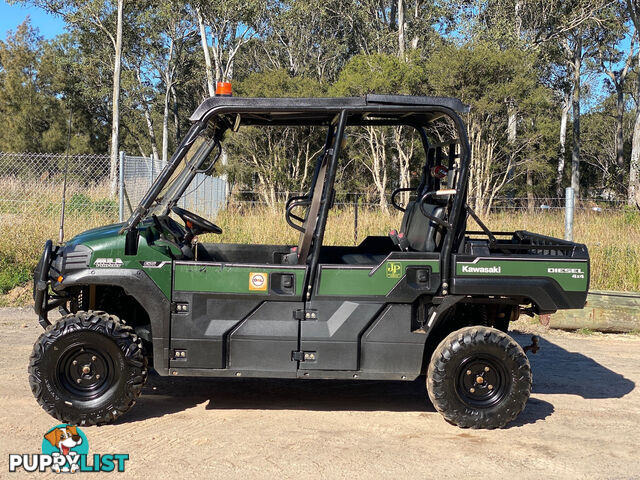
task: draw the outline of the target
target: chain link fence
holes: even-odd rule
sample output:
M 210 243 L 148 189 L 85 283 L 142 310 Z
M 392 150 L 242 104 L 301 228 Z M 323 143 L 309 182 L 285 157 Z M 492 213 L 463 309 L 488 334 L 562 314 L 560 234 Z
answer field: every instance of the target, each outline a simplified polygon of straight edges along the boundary
M 109 155 L 68 155 L 66 214 L 70 217 L 96 215 L 105 220 L 126 220 L 165 166 L 161 160 L 148 157 L 133 156 L 121 152 L 116 179 L 110 180 L 111 165 Z M 12 153 L 0 152 L 0 214 L 12 214 L 27 215 L 35 219 L 60 215 L 66 154 L 28 153 Z M 231 192 L 225 177 L 211 177 L 198 173 L 177 205 L 214 220 L 219 209 L 281 208 L 289 197 L 304 192 L 261 192 L 257 190 L 238 190 Z M 536 198 L 530 203 L 527 198 L 495 197 L 492 202 L 490 212 L 543 212 L 564 209 L 565 198 Z M 377 209 L 381 207 L 378 195 L 374 192 L 351 192 L 337 191 L 334 206 L 341 208 L 352 208 Z M 623 201 L 604 199 L 581 199 L 576 201 L 576 211 L 606 212 L 619 210 L 624 205 Z M 473 208 L 476 198 L 469 198 L 468 202 Z M 487 205 L 487 199 L 483 199 L 482 205 Z
M 65 164 L 67 164 L 67 197 L 66 210 L 69 215 L 83 215 L 94 213 L 116 218 L 118 214 L 118 203 L 114 198 L 111 191 L 114 186 L 110 184 L 110 160 L 108 155 L 69 155 L 61 154 L 31 153 L 14 153 L 0 152 L 0 212 L 4 214 L 24 214 L 35 218 L 60 214 L 61 203 L 64 181 Z
M 129 156 L 120 151 L 119 164 L 119 175 L 118 179 L 119 183 L 118 193 L 119 201 L 119 221 L 124 221 L 132 212 L 137 206 L 142 198 L 164 167 L 166 163 L 159 159 L 153 157 Z
M 153 157 L 129 156 L 121 152 L 119 169 L 122 173 L 119 178 L 119 205 L 120 221 L 124 220 L 131 214 L 166 165 L 162 160 Z M 213 177 L 198 172 L 178 202 L 178 206 L 201 215 L 207 218 L 215 218 L 218 211 L 226 206 L 227 192 L 227 182 L 225 177 Z
M 530 202 L 527 198 L 502 196 L 493 198 L 489 209 L 490 213 L 503 212 L 540 213 L 564 210 L 566 201 L 565 197 L 555 197 L 535 198 Z M 278 208 L 283 207 L 291 196 L 303 195 L 307 192 L 290 191 L 280 192 L 262 192 L 254 190 L 235 190 L 227 201 L 228 205 L 237 208 L 262 208 L 267 207 Z M 377 192 L 351 192 L 338 190 L 335 194 L 333 205 L 337 207 L 356 207 L 370 209 L 380 209 L 382 206 Z M 618 211 L 627 205 L 625 200 L 618 200 L 594 198 L 590 199 L 578 199 L 575 203 L 575 210 L 583 212 L 587 211 L 596 212 L 613 212 Z M 466 201 L 473 209 L 476 204 L 476 197 L 470 196 Z M 482 205 L 484 210 L 488 204 L 488 198 L 480 198 L 478 204 Z M 385 198 L 385 207 L 392 208 L 388 192 Z M 402 203 L 402 194 L 397 199 Z
M 131 156 L 121 152 L 116 171 L 116 178 L 112 180 L 110 158 L 107 154 L 75 155 L 40 153 L 16 153 L 0 152 L 0 214 L 29 215 L 33 219 L 60 216 L 65 167 L 67 170 L 66 213 L 68 217 L 83 217 L 94 215 L 112 221 L 125 220 L 135 208 L 167 163 L 153 157 Z M 226 207 L 227 183 L 225 178 L 197 174 L 177 205 L 213 219 L 219 209 Z

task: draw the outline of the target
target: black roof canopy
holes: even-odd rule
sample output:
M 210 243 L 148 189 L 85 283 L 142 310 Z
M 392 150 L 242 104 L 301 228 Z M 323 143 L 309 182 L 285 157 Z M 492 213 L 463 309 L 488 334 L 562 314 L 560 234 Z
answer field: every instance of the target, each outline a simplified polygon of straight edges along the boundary
M 350 110 L 359 117 L 359 121 L 375 122 L 404 123 L 407 116 L 417 117 L 424 121 L 431 121 L 447 113 L 467 113 L 470 107 L 455 98 L 419 96 L 369 94 L 361 97 L 290 98 L 262 98 L 217 96 L 206 99 L 196 110 L 190 118 L 191 121 L 199 121 L 211 114 L 236 113 L 242 114 L 242 124 L 274 125 L 313 124 L 319 125 L 329 123 L 338 112 L 345 109 Z

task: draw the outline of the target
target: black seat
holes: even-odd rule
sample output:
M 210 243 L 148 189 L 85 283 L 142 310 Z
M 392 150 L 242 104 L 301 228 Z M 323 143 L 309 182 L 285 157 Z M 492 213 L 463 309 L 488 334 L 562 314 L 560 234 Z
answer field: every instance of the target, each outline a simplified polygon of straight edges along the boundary
M 403 235 L 406 239 L 405 250 L 427 252 L 435 252 L 440 246 L 443 235 L 442 227 L 432 221 L 424 215 L 417 202 L 411 201 L 407 205 L 399 233 Z M 442 219 L 444 215 L 445 209 L 443 205 L 426 203 L 424 206 L 425 211 L 436 218 Z
M 440 248 L 443 235 L 443 228 L 425 216 L 419 207 L 418 203 L 411 201 L 407 206 L 403 218 L 399 232 L 406 240 L 401 243 L 402 250 L 425 252 L 432 252 L 436 251 Z M 379 265 L 386 257 L 387 255 L 359 253 L 342 255 L 342 259 L 346 264 L 367 265 Z M 426 203 L 424 207 L 427 213 L 441 220 L 444 216 L 445 208 L 443 205 Z

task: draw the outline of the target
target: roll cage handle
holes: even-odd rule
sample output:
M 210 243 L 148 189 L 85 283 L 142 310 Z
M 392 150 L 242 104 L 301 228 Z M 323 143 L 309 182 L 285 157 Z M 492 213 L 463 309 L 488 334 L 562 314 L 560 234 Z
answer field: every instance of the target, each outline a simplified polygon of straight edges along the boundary
M 396 198 L 398 194 L 409 191 L 415 191 L 415 188 L 410 187 L 406 187 L 404 188 L 398 188 L 393 191 L 391 195 L 391 203 L 393 207 L 400 211 L 404 212 L 407 208 L 401 206 L 396 202 Z
M 296 208 L 302 206 L 307 206 L 311 203 L 311 199 L 309 195 L 303 195 L 301 196 L 296 196 L 292 197 L 287 201 L 286 205 L 286 209 L 285 218 L 288 224 L 293 228 L 303 233 L 305 230 L 303 226 L 304 222 L 303 218 L 291 212 Z M 293 219 L 300 223 L 300 225 L 293 222 Z
M 439 225 L 447 229 L 452 229 L 452 224 L 434 216 L 428 213 L 425 209 L 425 205 L 426 201 L 432 198 L 447 195 L 451 195 L 456 193 L 456 189 L 448 189 L 446 190 L 441 190 L 428 192 L 423 195 L 419 201 L 419 207 L 423 215 L 430 220 Z

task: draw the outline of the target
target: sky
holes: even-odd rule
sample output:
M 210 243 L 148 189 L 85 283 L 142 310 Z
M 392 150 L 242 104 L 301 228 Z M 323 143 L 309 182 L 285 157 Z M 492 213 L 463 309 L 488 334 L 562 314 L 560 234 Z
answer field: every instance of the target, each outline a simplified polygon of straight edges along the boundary
M 64 23 L 62 19 L 46 13 L 42 9 L 30 6 L 15 5 L 11 5 L 3 0 L 0 0 L 0 38 L 4 39 L 9 30 L 15 30 L 17 26 L 23 22 L 27 16 L 30 16 L 32 25 L 38 28 L 41 35 L 48 39 L 52 38 L 64 31 Z

